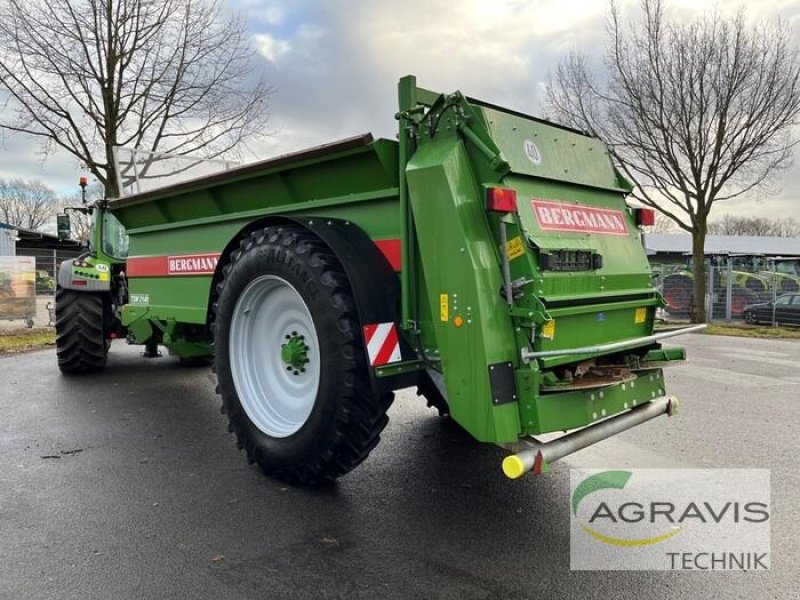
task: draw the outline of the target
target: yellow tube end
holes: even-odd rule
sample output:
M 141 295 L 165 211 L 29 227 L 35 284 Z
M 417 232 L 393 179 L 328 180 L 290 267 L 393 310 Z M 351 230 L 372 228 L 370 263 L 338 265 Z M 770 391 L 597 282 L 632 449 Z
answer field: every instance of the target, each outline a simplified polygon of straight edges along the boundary
M 680 407 L 680 403 L 678 398 L 674 397 L 670 397 L 667 414 L 671 417 L 679 413 Z
M 525 466 L 522 460 L 516 455 L 510 455 L 505 458 L 502 463 L 502 468 L 505 475 L 511 479 L 516 479 L 522 476 L 525 472 Z

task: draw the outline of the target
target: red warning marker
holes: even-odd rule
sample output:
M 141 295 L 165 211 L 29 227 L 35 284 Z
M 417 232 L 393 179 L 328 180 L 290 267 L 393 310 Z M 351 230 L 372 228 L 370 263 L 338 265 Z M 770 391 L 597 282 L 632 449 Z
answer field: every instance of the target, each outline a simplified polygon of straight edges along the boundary
M 365 325 L 363 329 L 369 357 L 370 365 L 374 367 L 401 361 L 402 358 L 400 350 L 398 333 L 394 321 L 385 323 Z

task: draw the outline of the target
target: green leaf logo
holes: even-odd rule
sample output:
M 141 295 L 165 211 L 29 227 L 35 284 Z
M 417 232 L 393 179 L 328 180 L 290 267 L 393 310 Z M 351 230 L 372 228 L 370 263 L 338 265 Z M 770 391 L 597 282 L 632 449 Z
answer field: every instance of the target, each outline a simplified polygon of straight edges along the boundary
M 606 471 L 595 474 L 582 481 L 575 489 L 572 495 L 572 506 L 573 514 L 577 515 L 577 508 L 583 498 L 592 493 L 604 489 L 623 489 L 632 475 L 631 471 Z
M 577 509 L 581 501 L 587 496 L 597 491 L 605 489 L 623 489 L 633 474 L 628 471 L 616 470 L 618 471 L 605 471 L 590 476 L 577 485 L 572 495 L 571 502 L 573 514 L 577 517 Z M 633 539 L 619 538 L 605 535 L 593 529 L 586 524 L 580 524 L 580 528 L 595 539 L 606 544 L 622 547 L 637 547 L 655 544 L 666 540 L 680 533 L 681 528 L 675 528 L 665 533 L 651 537 Z

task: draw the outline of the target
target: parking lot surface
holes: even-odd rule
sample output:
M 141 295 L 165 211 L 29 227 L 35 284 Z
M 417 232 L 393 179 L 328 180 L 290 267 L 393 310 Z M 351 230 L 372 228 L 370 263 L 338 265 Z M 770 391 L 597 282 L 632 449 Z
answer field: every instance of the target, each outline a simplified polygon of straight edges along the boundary
M 680 416 L 657 419 L 555 464 L 549 475 L 510 482 L 500 472 L 503 450 L 475 443 L 455 426 L 436 417 L 410 389 L 398 393 L 382 442 L 363 465 L 329 489 L 307 490 L 272 481 L 246 462 L 228 432 L 208 369 L 182 369 L 175 358 L 141 359 L 138 349 L 115 342 L 105 373 L 87 377 L 61 377 L 52 349 L 0 360 L 0 599 L 251 598 L 403 597 L 487 598 L 796 598 L 800 589 L 800 478 L 797 467 L 800 342 L 699 336 L 678 338 L 688 348 L 690 363 L 668 370 L 668 391 L 683 400 Z M 569 467 L 753 467 L 770 469 L 773 505 L 771 570 L 767 572 L 572 572 L 569 567 Z

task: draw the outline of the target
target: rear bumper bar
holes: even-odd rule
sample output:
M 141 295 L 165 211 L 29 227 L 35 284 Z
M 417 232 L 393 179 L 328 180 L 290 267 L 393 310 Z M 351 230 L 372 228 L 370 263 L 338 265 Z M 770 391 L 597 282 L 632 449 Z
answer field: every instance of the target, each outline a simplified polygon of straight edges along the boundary
M 549 464 L 557 460 L 633 427 L 662 415 L 671 416 L 677 412 L 678 403 L 675 397 L 662 397 L 618 415 L 607 420 L 564 436 L 550 442 L 540 443 L 532 439 L 522 442 L 526 448 L 505 458 L 502 465 L 504 473 L 511 479 L 515 479 L 530 471 L 537 475 L 546 470 Z
M 537 351 L 522 350 L 521 355 L 522 360 L 527 363 L 532 359 L 550 357 L 556 357 L 572 355 L 585 355 L 596 356 L 601 354 L 657 342 L 663 339 L 694 332 L 699 331 L 707 327 L 706 323 L 681 329 L 668 331 L 623 341 L 599 345 L 557 350 Z

